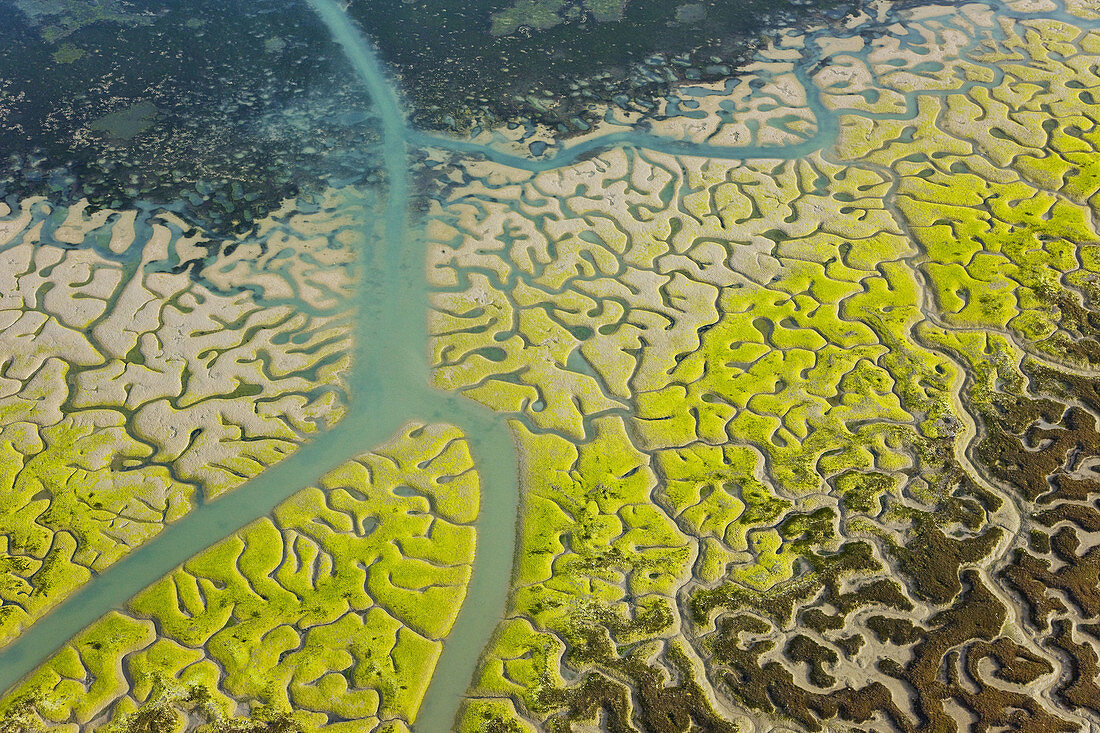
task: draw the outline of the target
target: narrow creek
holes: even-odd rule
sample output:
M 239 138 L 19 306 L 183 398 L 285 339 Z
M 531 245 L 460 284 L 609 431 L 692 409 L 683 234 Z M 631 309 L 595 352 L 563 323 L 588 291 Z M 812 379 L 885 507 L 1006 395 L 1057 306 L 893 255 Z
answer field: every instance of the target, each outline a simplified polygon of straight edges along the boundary
M 459 616 L 436 673 L 432 691 L 423 708 L 420 730 L 447 731 L 482 650 L 504 610 L 513 562 L 518 495 L 515 449 L 504 419 L 469 400 L 430 388 L 427 358 L 427 286 L 419 237 L 408 233 L 409 185 L 405 120 L 399 104 L 374 54 L 334 0 L 307 0 L 343 48 L 354 71 L 370 92 L 382 125 L 384 162 L 388 185 L 381 236 L 371 248 L 359 253 L 362 278 L 357 289 L 354 358 L 349 381 L 351 401 L 347 415 L 335 427 L 314 437 L 300 449 L 227 495 L 203 504 L 99 574 L 25 631 L 0 653 L 0 690 L 9 690 L 79 632 L 197 554 L 259 518 L 269 515 L 275 506 L 340 465 L 390 438 L 407 421 L 451 423 L 465 431 L 482 483 L 481 513 L 478 522 L 478 548 L 468 602 Z
M 420 235 L 410 227 L 409 146 L 440 147 L 530 171 L 548 170 L 565 165 L 585 154 L 616 145 L 637 146 L 671 154 L 727 158 L 797 159 L 826 147 L 836 139 L 840 112 L 826 110 L 805 74 L 813 58 L 802 62 L 800 70 L 818 126 L 816 133 L 802 143 L 780 147 L 727 147 L 672 140 L 641 131 L 619 131 L 587 140 L 539 160 L 523 158 L 488 147 L 413 130 L 408 125 L 396 93 L 371 45 L 336 0 L 305 0 L 344 50 L 351 68 L 370 93 L 382 126 L 384 164 L 388 182 L 381 239 L 373 249 L 360 253 L 362 278 L 356 298 L 354 363 L 349 378 L 352 400 L 348 415 L 332 429 L 313 438 L 298 451 L 226 496 L 202 505 L 97 576 L 0 651 L 0 690 L 10 689 L 77 633 L 199 552 L 273 510 L 275 506 L 337 466 L 384 441 L 410 420 L 451 423 L 465 431 L 483 486 L 475 562 L 468 597 L 443 652 L 415 727 L 424 733 L 450 730 L 465 690 L 505 608 L 512 575 L 518 512 L 518 466 L 513 442 L 504 418 L 469 400 L 432 389 L 429 382 L 427 315 L 428 293 Z

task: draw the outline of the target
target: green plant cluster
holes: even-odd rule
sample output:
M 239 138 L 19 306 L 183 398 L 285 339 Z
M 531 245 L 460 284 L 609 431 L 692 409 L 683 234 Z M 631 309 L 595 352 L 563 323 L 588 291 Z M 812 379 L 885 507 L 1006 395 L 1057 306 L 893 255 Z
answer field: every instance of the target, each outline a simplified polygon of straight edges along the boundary
M 210 498 L 231 489 L 289 454 L 314 431 L 341 415 L 344 396 L 339 374 L 347 365 L 348 333 L 337 323 L 338 307 L 312 294 L 321 269 L 332 284 L 340 260 L 317 261 L 305 239 L 347 225 L 336 214 L 320 211 L 304 223 L 292 206 L 267 223 L 271 252 L 283 265 L 264 272 L 245 265 L 238 254 L 211 263 L 211 280 L 201 283 L 187 273 L 187 262 L 206 256 L 205 238 L 169 213 L 138 216 L 137 212 L 88 211 L 86 203 L 56 209 L 41 199 L 0 208 L 0 349 L 6 356 L 0 380 L 0 644 L 8 641 L 77 587 L 189 511 L 200 495 Z M 225 293 L 216 284 L 232 272 L 239 289 Z
M 414 720 L 443 644 L 464 599 L 474 553 L 480 487 L 463 434 L 448 425 L 410 425 L 388 443 L 326 475 L 317 488 L 305 489 L 278 506 L 270 519 L 259 520 L 196 557 L 134 598 L 124 612 L 115 612 L 89 627 L 10 695 L 1 706 L 10 716 L 26 715 L 27 700 L 49 729 L 88 726 L 107 732 L 190 730 L 188 710 L 201 708 L 213 731 L 260 730 L 397 731 Z M 233 721 L 243 710 L 270 727 Z M 147 728 L 135 727 L 137 720 L 152 721 Z
M 508 616 L 487 653 L 462 718 L 465 731 L 560 729 L 601 721 L 617 730 L 692 730 L 674 715 L 647 729 L 666 703 L 659 690 L 674 688 L 693 723 L 716 718 L 702 689 L 717 691 L 753 709 L 789 714 L 810 729 L 829 716 L 863 723 L 874 709 L 914 726 L 867 669 L 909 681 L 928 716 L 940 721 L 948 692 L 937 688 L 922 651 L 906 669 L 879 662 L 890 654 L 854 614 L 908 613 L 914 629 L 947 634 L 936 611 L 983 603 L 979 626 L 1004 616 L 969 569 L 998 562 L 1021 521 L 1011 491 L 972 465 L 970 448 L 981 436 L 973 423 L 1017 419 L 1001 398 L 1002 390 L 1027 390 L 1020 362 L 1092 370 L 1100 359 L 1097 325 L 1096 149 L 1099 36 L 1058 18 L 996 19 L 992 9 L 920 10 L 874 45 L 859 35 L 814 40 L 830 62 L 814 67 L 825 107 L 838 113 L 836 143 L 798 160 L 719 160 L 632 149 L 613 150 L 537 175 L 484 163 L 471 164 L 435 212 L 429 262 L 434 287 L 433 344 L 436 382 L 510 415 L 524 451 L 522 548 Z M 655 538 L 648 552 L 676 550 L 647 585 L 623 568 L 650 569 L 648 553 L 621 543 L 639 528 Z M 601 499 L 632 495 L 644 485 L 648 510 L 638 515 Z M 1003 699 L 977 676 L 980 700 Z M 1063 713 L 1035 709 L 1033 720 L 1055 721 Z M 781 668 L 760 655 L 782 649 Z M 833 703 L 823 691 L 838 685 L 844 693 Z M 973 638 L 951 641 L 964 654 Z M 896 643 L 915 645 L 919 630 Z

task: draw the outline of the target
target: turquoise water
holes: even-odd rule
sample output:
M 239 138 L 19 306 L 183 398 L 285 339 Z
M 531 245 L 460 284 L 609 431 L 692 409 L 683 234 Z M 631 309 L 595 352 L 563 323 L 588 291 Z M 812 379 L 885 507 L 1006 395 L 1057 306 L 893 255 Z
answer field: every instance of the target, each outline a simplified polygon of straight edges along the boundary
M 342 464 L 388 439 L 409 421 L 451 423 L 465 431 L 483 483 L 482 514 L 478 524 L 478 548 L 492 547 L 493 552 L 479 551 L 469 593 L 474 600 L 460 613 L 423 714 L 425 730 L 445 730 L 496 620 L 503 614 L 512 566 L 518 496 L 514 447 L 503 420 L 470 401 L 431 389 L 427 359 L 427 295 L 422 250 L 408 226 L 409 192 L 406 124 L 401 107 L 374 54 L 334 1 L 312 0 L 310 4 L 345 50 L 353 69 L 372 96 L 383 131 L 383 154 L 388 183 L 380 239 L 369 230 L 367 240 L 380 243 L 360 253 L 361 280 L 356 301 L 354 363 L 349 379 L 351 407 L 344 421 L 230 494 L 200 506 L 141 547 L 95 577 L 0 652 L 0 689 L 10 689 L 78 632 L 202 550 L 270 512 L 276 505 Z
M 410 149 L 416 146 L 442 147 L 460 154 L 482 156 L 502 164 L 531 171 L 548 170 L 568 164 L 586 154 L 617 145 L 644 147 L 676 155 L 699 155 L 716 158 L 799 158 L 829 145 L 837 138 L 839 113 L 829 113 L 815 97 L 809 101 L 818 123 L 816 134 L 804 142 L 780 148 L 701 145 L 670 140 L 642 131 L 615 132 L 564 148 L 538 161 L 463 141 L 426 134 L 410 128 L 393 85 L 368 42 L 335 0 L 309 0 L 309 5 L 344 50 L 352 69 L 371 96 L 382 128 L 384 165 L 388 183 L 379 245 L 361 253 L 362 279 L 356 299 L 355 363 L 350 378 L 351 410 L 341 423 L 234 492 L 202 506 L 99 575 L 0 653 L 0 688 L 10 688 L 77 632 L 198 552 L 272 510 L 274 506 L 338 465 L 386 440 L 407 421 L 444 422 L 458 426 L 467 434 L 484 487 L 478 530 L 478 549 L 468 598 L 442 656 L 416 728 L 427 733 L 448 729 L 477 663 L 505 609 L 514 556 L 519 495 L 515 451 L 504 418 L 459 397 L 430 389 L 427 356 L 427 291 L 421 236 L 410 221 Z M 905 120 L 908 112 L 889 116 Z

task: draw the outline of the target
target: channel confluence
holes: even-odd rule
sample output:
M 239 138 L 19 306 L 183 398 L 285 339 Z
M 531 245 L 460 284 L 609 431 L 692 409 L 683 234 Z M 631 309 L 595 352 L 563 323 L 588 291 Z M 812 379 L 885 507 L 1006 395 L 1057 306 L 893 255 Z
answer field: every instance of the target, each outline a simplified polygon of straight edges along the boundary
M 91 580 L 0 652 L 0 689 L 9 690 L 74 635 L 193 556 L 259 518 L 269 515 L 275 506 L 325 474 L 387 438 L 413 417 L 463 425 L 481 474 L 487 499 L 510 519 L 493 527 L 479 527 L 481 540 L 501 551 L 478 554 L 471 593 L 479 598 L 479 614 L 461 613 L 453 636 L 479 639 L 463 660 L 445 654 L 438 669 L 458 689 L 442 699 L 459 699 L 477 661 L 477 652 L 503 609 L 508 585 L 492 580 L 510 575 L 517 493 L 513 445 L 504 424 L 473 403 L 429 388 L 427 374 L 426 291 L 421 254 L 405 234 L 409 198 L 404 119 L 401 109 L 369 47 L 334 2 L 319 0 L 310 4 L 348 53 L 348 59 L 375 100 L 382 121 L 384 158 L 389 187 L 384 214 L 382 246 L 357 254 L 362 281 L 355 304 L 357 308 L 355 356 L 349 378 L 352 406 L 342 422 L 230 494 L 202 505 Z M 455 712 L 429 704 L 423 709 L 427 719 L 445 721 Z M 470 625 L 485 627 L 481 636 Z
M 202 549 L 260 517 L 310 481 L 390 436 L 402 423 L 414 418 L 455 424 L 467 434 L 483 484 L 485 513 L 478 519 L 478 539 L 489 551 L 477 553 L 467 602 L 448 640 L 415 728 L 432 732 L 448 728 L 484 647 L 505 605 L 515 544 L 515 520 L 518 500 L 517 469 L 511 439 L 502 416 L 495 416 L 470 401 L 431 389 L 428 379 L 426 314 L 427 288 L 420 234 L 409 230 L 408 145 L 443 147 L 461 153 L 483 155 L 495 162 L 534 172 L 562 167 L 588 153 L 616 146 L 643 148 L 672 154 L 731 159 L 755 158 L 795 160 L 834 141 L 839 111 L 826 112 L 815 92 L 808 101 L 818 120 L 817 132 L 801 143 L 780 148 L 755 146 L 733 147 L 678 141 L 639 131 L 613 132 L 561 150 L 555 155 L 535 161 L 474 144 L 410 130 L 396 94 L 371 46 L 335 0 L 308 0 L 310 6 L 345 50 L 349 63 L 372 97 L 382 123 L 384 163 L 389 185 L 381 245 L 358 254 L 363 286 L 358 290 L 355 357 L 349 379 L 353 404 L 342 422 L 236 491 L 200 507 L 166 529 L 159 536 L 97 576 L 0 654 L 0 687 L 7 688 L 33 669 L 62 642 Z

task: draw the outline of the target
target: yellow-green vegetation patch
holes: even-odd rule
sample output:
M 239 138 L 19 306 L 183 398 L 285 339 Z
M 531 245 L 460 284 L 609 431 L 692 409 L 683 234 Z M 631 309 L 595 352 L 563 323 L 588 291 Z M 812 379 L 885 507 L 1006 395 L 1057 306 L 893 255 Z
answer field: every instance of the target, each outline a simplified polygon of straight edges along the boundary
M 269 240 L 266 255 L 250 266 L 241 253 L 217 259 L 209 257 L 210 242 L 170 213 L 141 216 L 135 211 L 88 211 L 87 201 L 57 209 L 41 199 L 22 200 L 17 211 L 0 203 L 0 352 L 6 356 L 0 375 L 0 646 L 83 583 L 189 511 L 200 494 L 210 498 L 231 489 L 287 455 L 311 435 L 340 417 L 344 400 L 342 373 L 348 364 L 349 335 L 337 294 L 350 284 L 346 252 L 361 211 L 344 205 L 347 195 L 330 194 L 332 207 L 304 216 L 291 203 L 260 224 Z M 188 264 L 208 259 L 212 281 L 191 277 Z
M 522 450 L 524 497 L 519 559 L 508 613 L 485 656 L 461 719 L 463 731 L 568 730 L 575 724 L 626 730 L 728 730 L 735 724 L 712 701 L 773 716 L 776 724 L 818 730 L 834 717 L 855 724 L 956 728 L 953 704 L 995 726 L 1013 724 L 989 711 L 1011 707 L 1034 729 L 1065 730 L 1075 693 L 1061 687 L 1056 704 L 1009 695 L 968 661 L 972 683 L 957 682 L 962 660 L 1028 658 L 1027 680 L 1052 690 L 1047 653 L 1003 631 L 1012 611 L 989 583 L 1033 521 L 1058 531 L 1030 535 L 1033 548 L 1074 566 L 1086 546 L 1064 522 L 1095 526 L 1080 502 L 1096 488 L 1080 466 L 1095 433 L 1093 370 L 1100 361 L 1096 141 L 1099 40 L 1037 1 L 1000 17 L 992 6 L 911 8 L 870 36 L 856 32 L 767 48 L 758 67 L 779 78 L 811 46 L 826 58 L 812 70 L 825 108 L 838 111 L 836 141 L 818 152 L 785 159 L 720 160 L 632 148 L 610 150 L 553 170 L 533 174 L 485 162 L 467 163 L 433 213 L 430 235 L 434 380 L 509 415 Z M 701 88 L 697 133 L 718 134 L 717 109 L 748 109 L 771 92 L 762 77 L 751 100 L 730 84 L 727 108 L 715 107 Z M 1058 562 L 1016 560 L 1011 581 L 1038 599 L 1029 571 L 1069 587 Z M 1015 490 L 1026 497 L 1067 495 L 1076 503 L 1022 517 Z M 1036 390 L 1064 401 L 1079 387 L 1088 408 L 1043 400 L 1017 406 L 1010 397 Z M 686 115 L 660 130 L 689 140 Z M 655 539 L 650 546 L 622 544 L 639 527 Z M 644 494 L 645 512 L 608 502 Z M 1035 607 L 1048 615 L 1065 605 L 1046 596 Z M 1056 482 L 1031 466 L 1063 464 Z M 1048 646 L 1079 649 L 1066 631 Z
M 514 696 L 529 708 L 545 713 L 557 706 L 556 700 L 568 686 L 559 670 L 566 647 L 574 651 L 571 665 L 590 670 L 620 646 L 637 644 L 668 632 L 674 598 L 695 557 L 690 542 L 653 500 L 658 478 L 650 459 L 633 445 L 621 419 L 610 417 L 595 420 L 593 439 L 577 446 L 558 436 L 534 434 L 516 425 L 526 486 L 516 580 L 508 617 L 498 628 L 474 684 L 475 695 Z M 500 704 L 485 702 L 472 704 L 463 714 L 463 726 L 476 731 L 479 716 L 507 716 Z
M 399 730 L 415 718 L 446 637 L 465 598 L 475 547 L 474 523 L 479 512 L 479 484 L 465 440 L 458 429 L 440 425 L 410 425 L 388 443 L 324 476 L 318 487 L 303 490 L 277 507 L 272 517 L 254 523 L 196 557 L 134 598 L 124 613 L 113 613 L 95 624 L 46 663 L 8 697 L 4 705 L 17 710 L 31 699 L 43 720 L 52 725 L 101 720 L 124 732 L 155 713 L 182 721 L 198 705 L 213 722 L 267 710 L 308 731 Z

